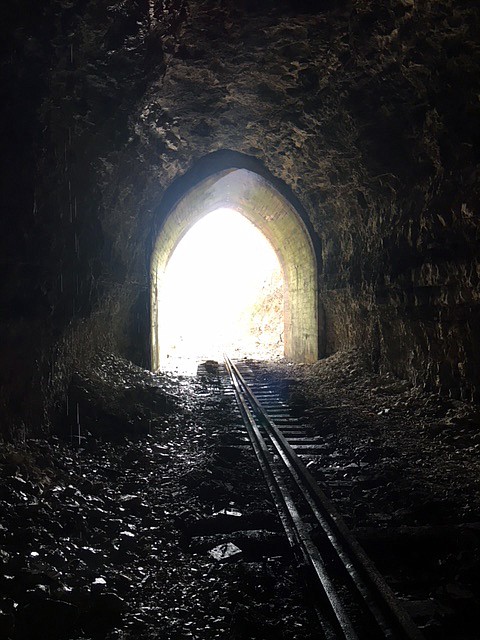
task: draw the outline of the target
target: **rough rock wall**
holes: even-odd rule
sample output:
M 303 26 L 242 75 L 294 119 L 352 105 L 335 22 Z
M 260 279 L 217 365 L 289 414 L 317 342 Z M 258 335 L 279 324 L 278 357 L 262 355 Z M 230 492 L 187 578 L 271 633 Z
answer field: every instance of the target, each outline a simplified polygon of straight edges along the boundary
M 227 148 L 258 159 L 268 171 L 285 182 L 301 200 L 322 246 L 320 288 L 326 331 L 326 353 L 351 345 L 365 345 L 373 364 L 456 396 L 478 398 L 480 366 L 478 174 L 480 102 L 479 10 L 475 3 L 446 0 L 359 0 L 351 3 L 149 0 L 52 0 L 44 3 L 22 0 L 4 8 L 11 35 L 3 45 L 2 84 L 8 97 L 1 112 L 6 165 L 2 173 L 2 332 L 5 345 L 1 352 L 2 404 L 10 422 L 42 423 L 44 411 L 57 399 L 72 368 L 104 345 L 144 363 L 148 341 L 148 262 L 164 190 L 205 155 Z
M 137 310 L 126 289 L 128 255 L 120 253 L 115 232 L 110 235 L 104 231 L 105 210 L 104 191 L 110 167 L 109 160 L 125 145 L 130 135 L 128 121 L 137 101 L 144 93 L 150 68 L 162 74 L 163 56 L 161 44 L 150 30 L 151 15 L 146 2 L 106 2 L 53 0 L 41 4 L 32 0 L 20 0 L 2 7 L 9 35 L 2 44 L 1 75 L 5 98 L 1 108 L 2 139 L 5 143 L 2 173 L 2 212 L 0 246 L 3 275 L 1 326 L 3 347 L 0 352 L 0 411 L 4 417 L 1 432 L 15 431 L 25 423 L 28 429 L 39 430 L 47 426 L 53 405 L 62 408 L 63 390 L 74 368 L 83 365 L 101 348 L 127 352 L 124 334 L 136 323 Z M 167 19 L 165 30 L 173 28 Z

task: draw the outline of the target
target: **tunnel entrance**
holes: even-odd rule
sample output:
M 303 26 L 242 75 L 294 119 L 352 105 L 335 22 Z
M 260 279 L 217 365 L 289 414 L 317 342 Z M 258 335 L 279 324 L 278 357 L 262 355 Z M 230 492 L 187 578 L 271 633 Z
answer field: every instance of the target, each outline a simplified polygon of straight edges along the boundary
M 190 229 L 180 241 L 166 267 L 161 296 L 164 311 L 159 319 L 160 369 L 194 374 L 199 362 L 208 359 L 222 360 L 224 352 L 235 358 L 244 357 L 268 360 L 283 356 L 284 308 L 283 274 L 277 256 L 267 239 L 250 221 L 233 209 L 221 208 L 207 214 Z
M 188 233 L 203 218 L 214 212 L 229 210 L 240 214 L 257 228 L 268 242 L 277 257 L 283 279 L 283 347 L 285 358 L 297 362 L 314 362 L 318 357 L 318 324 L 316 259 L 311 240 L 303 222 L 291 203 L 266 180 L 255 172 L 245 169 L 227 169 L 208 177 L 184 194 L 164 218 L 155 243 L 151 264 L 151 349 L 152 369 L 166 368 L 168 351 L 172 347 L 165 333 L 165 325 L 168 325 L 172 302 L 169 291 L 168 276 L 170 259 L 174 265 L 174 253 Z M 178 288 L 174 293 L 178 309 L 182 306 L 179 302 L 187 292 Z M 250 258 L 244 245 L 240 258 L 245 262 Z M 218 269 L 224 269 L 224 265 L 219 264 Z

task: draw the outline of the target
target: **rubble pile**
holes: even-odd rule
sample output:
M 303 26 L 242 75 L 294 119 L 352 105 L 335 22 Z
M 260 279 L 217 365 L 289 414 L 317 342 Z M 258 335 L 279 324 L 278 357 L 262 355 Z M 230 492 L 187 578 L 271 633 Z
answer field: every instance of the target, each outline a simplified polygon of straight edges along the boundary
M 155 638 L 176 639 L 253 638 L 294 639 L 299 630 L 308 639 L 312 626 L 304 607 L 294 564 L 251 454 L 233 449 L 229 429 L 232 401 L 221 397 L 218 387 L 198 379 L 157 376 L 111 356 L 98 363 L 94 371 L 77 376 L 74 385 L 81 402 L 80 420 L 90 419 L 80 438 L 65 436 L 2 445 L 0 457 L 0 629 L 7 640 L 82 639 L 92 638 L 127 639 Z M 149 421 L 149 430 L 125 428 L 134 417 Z M 103 429 L 102 421 L 108 419 L 108 429 Z M 118 429 L 113 439 L 106 436 Z
M 66 416 L 61 417 L 59 430 L 73 437 L 94 435 L 98 436 L 105 435 L 112 438 L 129 434 L 141 434 L 150 433 L 155 426 L 163 426 L 165 417 L 175 411 L 183 412 L 188 395 L 182 394 L 182 378 L 173 378 L 165 374 L 153 373 L 143 369 L 122 358 L 109 354 L 105 354 L 97 359 L 88 371 L 76 372 L 73 376 L 69 387 L 66 405 Z M 193 390 L 192 384 L 189 380 L 189 388 Z

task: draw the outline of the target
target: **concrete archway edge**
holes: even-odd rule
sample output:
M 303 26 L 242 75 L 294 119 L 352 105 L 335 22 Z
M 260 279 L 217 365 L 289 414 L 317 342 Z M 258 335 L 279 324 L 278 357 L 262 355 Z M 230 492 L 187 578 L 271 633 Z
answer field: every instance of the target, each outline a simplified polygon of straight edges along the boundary
M 267 180 L 253 171 L 242 168 L 225 169 L 203 179 L 185 193 L 174 205 L 164 218 L 156 238 L 151 261 L 151 351 L 152 369 L 158 369 L 161 362 L 160 354 L 161 346 L 158 339 L 159 321 L 161 317 L 161 292 L 163 276 L 169 260 L 179 242 L 192 226 L 205 215 L 221 207 L 236 209 L 255 225 L 270 242 L 278 257 L 283 269 L 285 282 L 284 339 L 286 359 L 296 362 L 314 362 L 318 357 L 318 337 L 317 266 L 314 248 L 306 226 L 293 205 Z M 248 259 L 247 248 L 244 259 Z

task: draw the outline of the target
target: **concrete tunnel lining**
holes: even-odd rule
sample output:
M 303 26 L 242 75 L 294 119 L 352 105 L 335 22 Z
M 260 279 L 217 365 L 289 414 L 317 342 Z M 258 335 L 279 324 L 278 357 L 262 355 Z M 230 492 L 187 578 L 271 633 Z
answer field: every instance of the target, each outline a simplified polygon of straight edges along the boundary
M 161 365 L 161 345 L 159 341 L 159 322 L 162 313 L 161 304 L 163 279 L 168 262 L 180 241 L 192 226 L 205 215 L 219 208 L 224 207 L 235 209 L 256 226 L 270 242 L 279 260 L 283 271 L 285 287 L 284 320 L 284 338 L 285 358 L 295 362 L 313 362 L 318 359 L 318 336 L 317 266 L 315 253 L 310 236 L 302 220 L 292 204 L 261 176 L 246 169 L 227 169 L 205 179 L 184 194 L 167 214 L 156 238 L 151 263 L 151 367 L 156 371 Z

